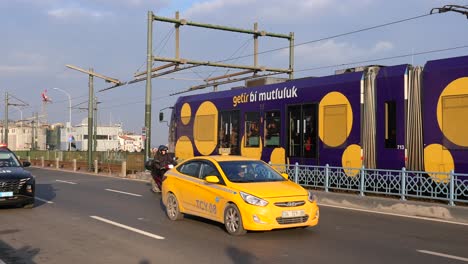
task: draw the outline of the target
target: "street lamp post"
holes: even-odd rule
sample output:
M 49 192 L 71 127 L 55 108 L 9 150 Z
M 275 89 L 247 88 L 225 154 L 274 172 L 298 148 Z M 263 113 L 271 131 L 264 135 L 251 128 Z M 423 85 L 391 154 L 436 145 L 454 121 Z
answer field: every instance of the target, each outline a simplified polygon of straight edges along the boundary
M 68 139 L 68 135 L 69 137 L 71 133 L 71 124 L 72 120 L 71 115 L 72 106 L 71 101 L 71 97 L 69 93 L 59 88 L 54 88 L 52 89 L 60 91 L 66 94 L 68 98 L 69 104 L 69 123 L 67 127 L 67 131 L 68 133 L 66 141 L 67 139 L 68 141 L 68 149 L 70 152 L 71 148 L 71 141 L 72 140 Z
M 22 134 L 22 138 L 21 142 L 23 142 L 25 141 L 24 136 L 25 134 L 23 130 L 22 131 L 23 125 L 23 112 L 20 107 L 19 107 L 15 105 L 10 105 L 20 112 L 20 129 L 17 133 L 18 135 Z M 26 144 L 27 143 L 22 143 L 22 144 L 18 146 L 21 150 Z
M 21 126 L 22 128 L 23 120 L 23 111 L 18 106 L 12 105 L 10 106 L 12 106 L 20 112 L 20 116 Z

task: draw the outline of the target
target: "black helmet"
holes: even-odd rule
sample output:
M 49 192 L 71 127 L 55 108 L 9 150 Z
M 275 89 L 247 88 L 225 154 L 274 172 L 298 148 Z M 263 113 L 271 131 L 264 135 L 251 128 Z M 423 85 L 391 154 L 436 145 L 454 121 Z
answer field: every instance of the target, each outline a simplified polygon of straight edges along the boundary
M 168 151 L 168 147 L 164 145 L 160 145 L 158 148 L 159 153 L 160 152 L 164 151 Z

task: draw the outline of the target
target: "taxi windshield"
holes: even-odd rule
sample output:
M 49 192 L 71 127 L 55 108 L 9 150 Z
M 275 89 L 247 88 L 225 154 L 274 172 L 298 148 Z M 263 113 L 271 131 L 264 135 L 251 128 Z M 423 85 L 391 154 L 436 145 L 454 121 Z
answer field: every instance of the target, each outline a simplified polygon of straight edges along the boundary
M 20 167 L 20 163 L 19 162 L 13 154 L 6 152 L 0 152 L 0 167 Z
M 281 181 L 285 181 L 286 179 L 276 171 L 267 164 L 263 162 L 259 161 L 222 161 L 224 162 L 219 162 L 219 164 L 229 181 L 234 182 L 242 183 L 243 182 L 264 182 Z

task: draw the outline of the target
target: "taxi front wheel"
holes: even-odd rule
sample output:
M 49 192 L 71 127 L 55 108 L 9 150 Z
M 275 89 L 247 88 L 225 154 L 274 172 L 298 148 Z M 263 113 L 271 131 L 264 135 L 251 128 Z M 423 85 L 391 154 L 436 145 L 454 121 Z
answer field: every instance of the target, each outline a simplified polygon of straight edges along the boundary
M 246 233 L 246 231 L 243 226 L 241 215 L 236 205 L 232 204 L 230 204 L 226 207 L 224 217 L 224 222 L 227 232 L 232 235 L 242 235 Z
M 183 219 L 184 215 L 180 211 L 177 198 L 176 197 L 173 193 L 169 193 L 167 199 L 166 212 L 169 219 L 174 221 Z

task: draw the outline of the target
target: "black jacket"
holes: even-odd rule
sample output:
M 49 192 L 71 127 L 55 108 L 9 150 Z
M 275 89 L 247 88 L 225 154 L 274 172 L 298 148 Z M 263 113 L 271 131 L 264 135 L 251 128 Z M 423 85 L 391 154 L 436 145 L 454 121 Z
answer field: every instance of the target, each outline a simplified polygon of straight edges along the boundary
M 171 164 L 176 165 L 176 163 L 174 159 L 174 155 L 170 153 L 166 153 L 165 155 L 162 155 L 158 152 L 157 152 L 154 157 L 154 158 L 151 163 L 151 170 L 158 170 L 165 167 L 166 165 Z

